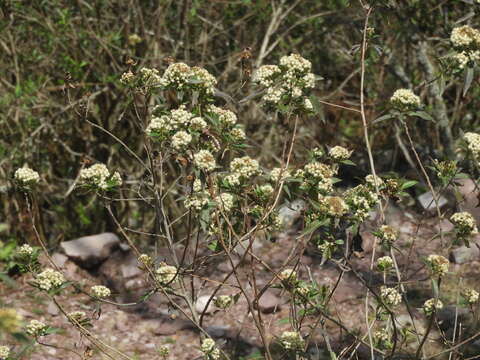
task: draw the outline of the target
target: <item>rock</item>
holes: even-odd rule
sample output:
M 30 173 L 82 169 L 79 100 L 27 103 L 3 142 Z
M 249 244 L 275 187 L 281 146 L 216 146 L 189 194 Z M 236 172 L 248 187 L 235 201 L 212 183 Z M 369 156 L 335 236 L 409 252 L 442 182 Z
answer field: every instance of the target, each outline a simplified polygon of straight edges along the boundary
M 87 268 L 91 268 L 98 265 L 110 256 L 115 249 L 119 247 L 120 243 L 118 236 L 112 233 L 102 233 L 100 234 L 83 237 L 73 240 L 62 242 L 60 245 L 61 250 L 71 259 L 75 261 L 81 266 Z
M 431 191 L 429 191 L 417 197 L 417 199 L 421 206 L 425 211 L 430 212 L 432 213 L 436 211 L 436 204 L 432 195 Z M 436 193 L 436 195 L 438 199 L 438 207 L 441 208 L 447 204 L 448 204 L 448 200 L 443 196 Z
M 214 325 L 210 326 L 207 326 L 205 329 L 209 336 L 218 338 L 221 337 L 227 337 L 230 330 L 230 326 L 218 325 Z
M 145 321 L 144 326 L 147 326 L 154 335 L 172 335 L 177 333 L 178 331 L 186 329 L 194 328 L 194 325 L 190 321 L 181 319 L 177 319 L 173 320 L 169 319 L 164 319 L 163 321 L 155 320 L 151 320 Z
M 258 307 L 261 312 L 266 313 L 266 314 L 275 312 L 280 310 L 281 306 L 281 299 L 277 296 L 274 293 L 271 289 L 268 289 L 261 297 L 258 302 Z
M 480 250 L 478 246 L 478 241 L 472 241 L 469 246 L 471 247 L 461 246 L 451 251 L 450 255 L 450 259 L 453 263 L 458 264 L 462 264 L 479 259 L 480 257 Z
M 286 230 L 292 227 L 297 219 L 301 216 L 302 212 L 305 208 L 306 204 L 302 199 L 297 199 L 290 203 L 286 203 L 281 206 L 278 214 L 283 225 Z
M 479 197 L 480 193 L 475 184 L 471 179 L 460 179 L 455 181 L 459 184 L 458 190 L 462 197 L 463 201 L 460 202 L 459 207 L 462 211 L 466 211 L 472 214 L 478 223 L 480 223 L 480 207 L 476 207 L 479 203 Z
M 435 224 L 436 228 L 437 231 L 448 232 L 452 231 L 454 229 L 454 225 L 448 220 L 446 219 L 442 219 L 439 224 L 437 222 L 436 225 Z
M 55 253 L 51 255 L 51 257 L 52 261 L 60 268 L 64 268 L 65 265 L 68 260 L 68 258 L 66 255 L 59 253 Z
M 54 316 L 57 316 L 59 314 L 59 310 L 58 308 L 53 301 L 48 302 L 47 311 L 50 315 Z
M 375 239 L 376 237 L 370 232 L 372 231 L 362 231 L 361 233 L 360 231 L 361 241 L 361 247 L 363 251 L 363 252 L 368 253 L 372 252 L 373 249 L 375 244 Z
M 208 314 L 213 312 L 216 310 L 214 305 L 213 302 L 213 298 L 210 302 L 207 307 L 208 300 L 209 300 L 211 296 L 209 295 L 205 295 L 207 296 L 200 296 L 197 300 L 195 304 L 195 308 L 198 313 L 203 313 Z

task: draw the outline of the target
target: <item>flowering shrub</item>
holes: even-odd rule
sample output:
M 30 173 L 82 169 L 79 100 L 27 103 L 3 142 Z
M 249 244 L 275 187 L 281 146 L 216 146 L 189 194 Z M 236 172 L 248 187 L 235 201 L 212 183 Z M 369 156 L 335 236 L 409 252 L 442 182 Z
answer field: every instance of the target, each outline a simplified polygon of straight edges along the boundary
M 419 269 L 409 270 L 411 258 L 417 255 L 415 240 L 404 241 L 405 232 L 390 224 L 385 213 L 394 202 L 413 201 L 415 181 L 402 178 L 391 172 L 377 173 L 368 130 L 381 121 L 389 120 L 397 142 L 406 162 L 417 170 L 422 186 L 430 191 L 439 222 L 449 218 L 454 227 L 449 235 L 440 230 L 431 241 L 441 241 L 440 251 L 452 245 L 469 244 L 478 232 L 475 217 L 467 211 L 440 210 L 440 192 L 459 189 L 456 181 L 469 175 L 460 173 L 462 168 L 477 167 L 480 156 L 480 135 L 473 132 L 459 133 L 459 151 L 449 158 L 431 160 L 431 167 L 424 166 L 426 155 L 416 149 L 410 129 L 417 120 L 435 120 L 424 86 L 397 89 L 387 102 L 387 114 L 371 122 L 367 121 L 376 103 L 365 103 L 365 65 L 374 31 L 366 20 L 361 49 L 361 94 L 358 109 L 327 102 L 315 96 L 320 77 L 314 74 L 312 63 L 297 53 L 281 56 L 276 65 L 259 65 L 247 82 L 253 93 L 238 101 L 242 89 L 231 96 L 219 90 L 221 81 L 205 68 L 171 60 L 165 70 L 143 67 L 130 60 L 126 72 L 117 76 L 131 105 L 121 113 L 135 124 L 137 132 L 128 136 L 141 138 L 141 146 L 135 147 L 115 135 L 115 130 L 92 122 L 85 115 L 86 124 L 104 132 L 135 161 L 137 168 L 130 172 L 122 168 L 128 162 L 105 160 L 105 164 L 87 159 L 76 168 L 77 179 L 70 182 L 66 197 L 77 186 L 83 189 L 79 195 L 104 208 L 137 258 L 146 292 L 136 303 L 116 304 L 116 289 L 96 284 L 86 291 L 83 283 L 73 282 L 52 261 L 41 220 L 37 189 L 44 176 L 27 167 L 12 172 L 11 180 L 22 189 L 22 205 L 32 220 L 31 228 L 39 247 L 24 244 L 17 249 L 13 260 L 18 269 L 32 277 L 30 284 L 59 308 L 68 321 L 97 351 L 106 353 L 109 358 L 132 359 L 129 355 L 104 344 L 93 333 L 95 317 L 80 310 L 65 312 L 60 295 L 72 291 L 87 294 L 99 315 L 102 304 L 129 306 L 147 302 L 154 293 L 162 296 L 171 308 L 183 316 L 199 330 L 197 351 L 206 360 L 233 359 L 229 347 L 211 337 L 203 324 L 205 316 L 229 313 L 236 305 L 244 307 L 257 333 L 263 357 L 268 360 L 279 358 L 308 358 L 314 342 L 323 342 L 331 359 L 337 359 L 353 349 L 368 348 L 373 358 L 392 358 L 411 351 L 413 343 L 416 359 L 434 358 L 443 351 L 425 356 L 424 344 L 432 339 L 432 332 L 440 334 L 438 344 L 450 353 L 463 346 L 464 339 L 448 339 L 436 318 L 437 312 L 452 300 L 443 293 L 443 284 L 452 275 L 449 260 L 442 255 L 429 255 Z M 368 160 L 364 159 L 354 145 L 310 144 L 305 150 L 298 144 L 307 131 L 304 124 L 321 116 L 322 108 L 319 103 L 352 112 L 361 117 Z M 271 157 L 260 156 L 251 129 L 245 126 L 244 103 L 259 103 L 257 110 L 271 123 L 278 121 L 287 135 Z M 335 313 L 337 287 L 347 275 L 353 277 L 364 292 L 362 296 L 365 324 L 352 328 Z M 473 68 L 479 57 L 480 35 L 477 29 L 464 25 L 452 30 L 450 39 L 456 69 Z M 259 302 L 269 288 L 277 288 L 289 308 L 289 316 L 273 334 L 266 322 Z M 414 312 L 409 287 L 426 279 L 431 280 L 432 298 L 419 302 L 427 328 L 416 327 L 418 311 Z M 274 242 L 286 234 L 289 254 L 275 263 L 269 256 L 255 249 L 262 236 Z M 134 229 L 119 216 L 123 203 L 142 202 L 149 210 L 144 219 L 132 221 L 140 229 Z M 22 331 L 22 320 L 13 309 L 0 309 L 0 330 L 10 337 Z M 54 330 L 42 321 L 33 318 L 23 329 L 38 344 Z M 340 274 L 333 284 L 320 284 L 310 270 L 317 265 L 320 269 L 335 268 Z M 479 293 L 473 287 L 461 290 L 462 305 L 476 316 Z M 358 266 L 356 258 L 362 259 L 365 229 L 373 236 L 369 263 Z M 159 241 L 153 245 L 169 252 L 168 260 L 154 255 L 152 244 L 138 240 L 144 235 Z M 206 305 L 199 301 L 198 281 L 211 284 L 205 288 L 213 290 Z M 301 204 L 292 222 L 285 215 L 294 199 Z M 308 266 L 301 261 L 306 254 L 319 257 L 318 264 Z M 0 358 L 12 358 L 12 347 L 1 345 Z M 144 41 L 138 36 L 129 36 L 128 45 L 135 47 Z M 222 270 L 221 280 L 208 278 L 210 269 Z M 170 354 L 169 347 L 162 346 L 157 353 L 165 360 Z M 445 89 L 437 89 L 433 97 L 437 107 Z M 41 250 L 54 268 L 46 267 L 39 260 Z M 398 319 L 407 315 L 413 325 L 413 330 Z M 254 277 L 261 271 L 269 277 L 264 283 Z M 227 262 L 229 269 L 217 267 L 216 259 Z M 362 176 L 350 176 L 351 171 L 358 171 Z M 65 145 L 75 157 L 76 151 Z

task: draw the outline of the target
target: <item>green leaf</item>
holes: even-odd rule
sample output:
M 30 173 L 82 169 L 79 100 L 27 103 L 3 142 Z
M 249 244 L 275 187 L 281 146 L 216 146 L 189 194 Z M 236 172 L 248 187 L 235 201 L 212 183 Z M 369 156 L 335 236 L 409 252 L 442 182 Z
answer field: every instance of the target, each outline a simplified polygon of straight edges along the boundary
M 372 124 L 376 124 L 383 121 L 396 117 L 393 114 L 389 113 L 379 117 L 372 121 Z
M 356 166 L 356 165 L 353 161 L 346 159 L 348 160 L 344 160 L 340 162 L 343 164 L 352 166 Z
M 401 185 L 401 190 L 404 190 L 408 188 L 412 187 L 418 183 L 419 182 L 414 180 L 410 180 L 405 182 Z
M 466 94 L 472 83 L 474 74 L 474 69 L 472 68 L 468 68 L 465 75 L 465 80 L 464 82 L 463 95 L 461 96 L 465 97 Z
M 415 111 L 417 112 L 413 112 L 409 113 L 410 115 L 419 117 L 425 120 L 435 122 L 434 118 L 431 115 L 424 111 Z
M 329 219 L 326 219 L 322 220 L 316 220 L 309 224 L 301 235 L 306 235 L 315 231 L 322 226 L 326 225 L 329 223 Z

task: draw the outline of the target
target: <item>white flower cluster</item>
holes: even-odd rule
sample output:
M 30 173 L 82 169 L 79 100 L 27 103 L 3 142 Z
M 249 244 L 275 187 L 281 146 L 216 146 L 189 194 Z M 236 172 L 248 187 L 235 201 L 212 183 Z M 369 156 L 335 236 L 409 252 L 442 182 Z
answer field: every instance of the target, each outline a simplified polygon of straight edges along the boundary
M 384 286 L 382 286 L 381 289 L 380 293 L 381 297 L 385 304 L 389 305 L 390 306 L 395 306 L 401 303 L 401 296 L 397 289 Z
M 142 264 L 146 266 L 151 266 L 153 263 L 153 259 L 147 254 L 142 254 L 138 257 L 138 261 Z
M 165 357 L 169 355 L 170 353 L 170 349 L 168 345 L 163 345 L 158 348 L 157 347 L 157 352 L 158 352 L 160 356 Z
M 256 175 L 260 172 L 258 161 L 250 158 L 249 156 L 243 156 L 245 157 L 237 158 L 233 159 L 230 164 L 230 169 L 232 173 L 237 174 L 241 178 L 248 179 Z
M 352 153 L 353 152 L 341 146 L 335 146 L 329 150 L 329 156 L 333 159 L 337 161 L 343 161 L 349 159 Z
M 214 340 L 210 338 L 207 338 L 202 341 L 200 350 L 201 350 L 207 360 L 216 360 L 220 358 L 220 351 L 216 345 Z
M 246 135 L 244 130 L 240 127 L 235 127 L 230 131 L 230 135 L 237 141 L 242 141 L 246 139 Z
M 463 291 L 463 295 L 469 304 L 473 304 L 477 302 L 478 302 L 480 294 L 476 290 L 472 289 L 467 289 Z
M 87 184 L 96 186 L 101 189 L 107 189 L 113 186 L 119 186 L 123 183 L 120 174 L 117 172 L 111 173 L 108 169 L 105 164 L 98 163 L 100 164 L 95 164 L 87 168 L 82 169 L 80 173 L 80 182 L 83 184 Z
M 140 78 L 141 80 L 143 85 L 147 87 L 153 87 L 160 86 L 161 84 L 161 78 L 157 69 L 143 68 L 140 71 Z
M 0 359 L 4 360 L 4 359 L 8 358 L 10 354 L 10 350 L 9 347 L 5 346 L 0 346 Z
M 93 297 L 100 298 L 106 298 L 110 296 L 111 295 L 111 291 L 108 287 L 101 285 L 96 285 L 91 287 L 91 293 Z
M 179 131 L 173 135 L 171 141 L 173 148 L 177 149 L 181 149 L 186 147 L 192 140 L 192 136 L 188 133 L 185 131 Z
M 374 337 L 377 342 L 377 343 L 384 344 L 389 342 L 390 340 L 390 336 L 387 330 L 388 329 L 383 329 L 379 330 L 374 333 Z
M 120 82 L 125 85 L 127 85 L 131 84 L 135 80 L 135 76 L 132 71 L 129 70 L 121 75 Z
M 314 88 L 315 84 L 315 75 L 311 72 L 311 62 L 296 54 L 292 54 L 287 56 L 283 56 L 280 60 L 280 65 L 265 65 L 260 67 L 254 74 L 252 79 L 256 83 L 266 89 L 265 93 L 261 99 L 268 104 L 277 104 L 284 98 L 297 99 L 301 99 L 306 89 Z M 305 109 L 310 110 L 314 109 L 311 102 L 307 99 L 303 99 L 300 103 Z
M 26 327 L 26 333 L 31 336 L 35 337 L 39 336 L 43 336 L 47 328 L 46 324 L 40 321 L 34 319 L 29 322 L 29 323 Z
M 443 303 L 438 299 L 432 298 L 424 302 L 423 309 L 423 310 L 427 316 L 428 316 L 432 315 L 434 311 L 438 310 L 443 308 Z
M 433 254 L 428 256 L 426 260 L 433 274 L 441 276 L 443 276 L 448 273 L 449 267 L 449 260 L 444 257 L 440 255 L 437 255 Z
M 337 196 L 327 196 L 319 195 L 319 203 L 322 210 L 326 215 L 333 217 L 339 218 L 346 214 L 349 210 L 348 206 L 342 198 Z
M 292 269 L 285 269 L 278 274 L 278 275 L 281 281 L 291 284 L 296 282 L 297 280 L 297 272 Z
M 462 235 L 466 236 L 478 233 L 476 222 L 474 218 L 470 213 L 466 212 L 461 212 L 453 214 L 450 218 L 450 221 L 454 224 L 458 232 Z
M 67 314 L 68 318 L 72 319 L 78 322 L 86 318 L 86 313 L 82 311 L 75 311 Z
M 471 132 L 467 132 L 464 136 L 464 139 L 467 145 L 468 149 L 472 154 L 475 159 L 479 159 L 480 157 L 480 134 L 475 133 Z
M 382 242 L 389 244 L 394 243 L 398 236 L 398 234 L 397 230 L 392 227 L 388 225 L 381 225 L 378 231 L 378 236 Z
M 453 55 L 452 59 L 458 69 L 463 70 L 466 66 L 475 62 L 479 60 L 480 58 L 480 50 L 475 50 L 477 51 L 462 51 Z
M 174 281 L 175 278 L 177 274 L 177 268 L 174 266 L 168 265 L 164 263 L 161 263 L 159 267 L 156 270 L 156 277 L 157 279 L 162 285 L 169 284 Z
M 454 47 L 458 48 L 463 49 L 467 48 L 474 49 L 480 46 L 480 31 L 471 27 L 467 25 L 462 26 L 454 28 L 451 33 L 450 40 Z
M 209 201 L 209 195 L 207 191 L 199 191 L 193 193 L 185 198 L 184 203 L 185 207 L 188 209 L 193 209 L 198 211 L 202 209 L 208 205 Z
M 375 189 L 375 181 L 376 179 L 377 186 L 380 187 L 384 184 L 383 180 L 378 176 L 374 177 L 374 175 L 370 174 L 365 177 L 365 181 L 368 186 L 370 186 Z
M 345 199 L 354 217 L 359 221 L 364 221 L 368 216 L 371 209 L 376 205 L 378 201 L 378 197 L 374 190 L 364 185 L 359 185 L 355 187 L 350 189 L 345 192 Z
M 194 156 L 194 161 L 196 166 L 200 169 L 208 172 L 214 170 L 216 166 L 216 163 L 215 158 L 209 150 L 199 150 Z
M 298 170 L 295 175 L 297 177 L 303 178 L 302 187 L 307 187 L 308 185 L 312 185 L 317 188 L 318 192 L 327 193 L 333 191 L 333 181 L 332 177 L 337 173 L 333 168 L 328 165 L 315 161 L 309 163 L 305 165 L 303 169 Z
M 204 91 L 206 94 L 210 95 L 214 93 L 214 88 L 217 82 L 217 80 L 205 69 L 198 67 L 191 67 L 184 63 L 172 63 L 165 71 L 160 82 L 163 87 L 172 88 L 176 90 L 183 90 L 190 88 Z
M 217 200 L 218 206 L 220 206 L 224 211 L 228 213 L 229 212 L 233 209 L 234 205 L 234 197 L 232 194 L 228 193 L 221 193 Z
M 216 297 L 214 301 L 215 306 L 216 306 L 221 309 L 225 309 L 229 307 L 233 304 L 233 297 L 229 295 L 222 295 L 217 297 Z
M 390 268 L 394 265 L 393 259 L 389 256 L 384 256 L 377 259 L 377 267 L 382 271 L 384 271 Z
M 38 287 L 43 290 L 48 291 L 60 287 L 65 281 L 63 274 L 50 268 L 43 271 L 36 276 L 35 281 Z
M 30 245 L 26 244 L 24 244 L 19 248 L 17 252 L 18 256 L 25 258 L 28 258 L 33 254 L 34 250 Z
M 291 331 L 284 331 L 280 337 L 280 342 L 285 349 L 290 350 L 299 351 L 303 350 L 304 346 L 305 346 L 305 342 L 300 333 L 299 332 Z
M 270 172 L 269 176 L 271 181 L 275 183 L 279 182 L 286 179 L 291 176 L 289 169 L 278 167 L 277 168 L 273 168 Z
M 23 167 L 18 169 L 14 172 L 14 177 L 20 184 L 25 185 L 32 185 L 37 183 L 41 180 L 40 179 L 39 173 L 27 167 Z
M 237 117 L 236 114 L 229 110 L 218 107 L 214 105 L 209 105 L 209 106 L 206 111 L 218 117 L 219 122 L 224 126 L 231 126 L 235 125 L 237 121 Z
M 414 94 L 412 90 L 406 89 L 397 89 L 394 93 L 390 99 L 391 104 L 400 110 L 411 110 L 420 107 L 421 103 L 420 98 Z

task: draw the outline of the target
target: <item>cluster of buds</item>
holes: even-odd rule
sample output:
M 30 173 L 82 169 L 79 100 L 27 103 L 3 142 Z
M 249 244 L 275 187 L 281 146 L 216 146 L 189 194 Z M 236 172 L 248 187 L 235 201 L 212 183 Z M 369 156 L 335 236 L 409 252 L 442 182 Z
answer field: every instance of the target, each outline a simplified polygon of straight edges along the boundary
M 257 83 L 260 87 L 264 89 L 264 93 L 262 100 L 267 107 L 274 108 L 279 105 L 293 104 L 298 108 L 308 111 L 313 111 L 313 106 L 309 99 L 305 97 L 307 91 L 315 86 L 316 76 L 311 72 L 311 63 L 296 53 L 291 55 L 282 57 L 278 66 L 274 65 L 265 65 L 260 67 L 253 75 L 253 82 Z
M 480 31 L 467 25 L 465 25 L 454 28 L 451 33 L 450 40 L 456 53 L 451 57 L 456 68 L 462 71 L 466 66 L 471 67 L 480 59 Z
M 438 299 L 432 298 L 424 302 L 423 309 L 424 313 L 428 316 L 430 316 L 435 312 L 438 310 L 443 308 L 443 303 Z
M 421 104 L 420 98 L 416 95 L 411 90 L 407 89 L 397 89 L 394 93 L 390 99 L 390 102 L 394 108 L 400 111 L 406 111 L 415 110 L 419 108 Z
M 338 161 L 339 162 L 344 161 L 350 158 L 352 151 L 349 150 L 341 146 L 335 146 L 329 150 L 329 155 L 334 161 Z
M 292 269 L 285 269 L 278 274 L 278 275 L 280 279 L 284 285 L 290 287 L 296 285 L 298 279 L 297 278 L 297 272 Z
M 390 247 L 397 239 L 398 235 L 398 231 L 392 227 L 388 225 L 382 225 L 378 230 L 374 232 L 374 235 L 378 237 L 381 241 L 382 244 L 388 247 Z
M 21 186 L 25 188 L 27 188 L 36 184 L 40 181 L 40 177 L 38 173 L 30 168 L 26 167 L 22 167 L 22 168 L 17 169 L 14 174 L 14 178 L 17 183 Z
M 200 351 L 204 354 L 204 358 L 207 360 L 216 360 L 220 358 L 220 351 L 216 344 L 214 340 L 210 338 L 207 338 L 202 341 Z
M 226 309 L 230 307 L 233 303 L 234 302 L 234 298 L 230 295 L 222 295 L 215 298 L 214 301 L 215 306 L 216 306 L 221 309 Z
M 34 319 L 30 321 L 30 322 L 26 327 L 26 333 L 29 335 L 33 337 L 37 337 L 46 335 L 46 331 L 48 330 L 48 326 L 44 323 L 40 321 Z
M 386 271 L 393 267 L 394 266 L 394 262 L 392 258 L 389 256 L 384 256 L 377 259 L 377 268 L 381 271 Z
M 49 268 L 36 275 L 35 280 L 35 285 L 39 288 L 46 291 L 54 290 L 59 288 L 65 283 L 65 279 L 62 273 L 59 272 L 50 268 Z
M 158 282 L 162 285 L 167 285 L 173 282 L 175 279 L 177 275 L 178 271 L 176 267 L 174 266 L 168 265 L 165 263 L 160 263 L 158 268 L 156 270 L 156 278 Z
M 7 346 L 0 346 L 0 360 L 5 360 L 9 357 L 10 353 L 10 348 Z
M 91 295 L 96 298 L 103 299 L 101 298 L 106 298 L 110 296 L 111 296 L 111 291 L 108 287 L 101 285 L 96 285 L 91 287 Z
M 452 178 L 457 174 L 457 166 L 455 161 L 445 160 L 447 161 L 440 161 L 436 159 L 433 162 L 433 168 L 435 171 L 438 178 L 442 180 L 442 181 L 445 185 L 449 183 Z M 480 144 L 480 138 L 479 140 L 479 146 Z M 480 152 L 480 147 L 479 150 Z
M 467 146 L 467 148 L 470 153 L 477 162 L 480 158 L 480 134 L 475 133 L 471 132 L 468 132 L 464 134 L 464 138 L 463 138 Z
M 326 195 L 333 191 L 333 176 L 336 175 L 336 170 L 330 166 L 326 164 L 314 161 L 305 165 L 303 169 L 298 170 L 295 175 L 296 178 L 300 178 L 302 181 L 301 185 L 301 189 L 308 190 L 313 190 L 321 194 Z
M 466 300 L 468 304 L 473 304 L 478 302 L 479 298 L 479 292 L 473 289 L 465 289 L 462 294 Z
M 286 331 L 281 334 L 281 335 L 279 339 L 281 344 L 285 349 L 295 351 L 302 351 L 305 345 L 305 342 L 303 338 L 299 332 L 293 331 Z
M 395 306 L 401 303 L 401 295 L 398 291 L 397 289 L 384 286 L 382 286 L 380 290 L 380 295 L 384 303 L 389 306 Z
M 349 208 L 345 201 L 341 197 L 335 196 L 324 196 L 320 194 L 318 199 L 321 213 L 333 218 L 340 218 L 348 212 Z
M 353 218 L 357 221 L 361 222 L 365 220 L 369 215 L 369 213 L 378 202 L 379 199 L 374 189 L 368 186 L 364 185 L 359 185 L 355 187 L 350 189 L 345 192 L 345 200 L 352 214 Z
M 458 239 L 464 241 L 468 246 L 468 241 L 469 237 L 473 235 L 478 233 L 476 222 L 474 218 L 470 213 L 466 212 L 461 212 L 453 214 L 450 218 L 450 220 L 454 225 L 455 231 Z
M 391 337 L 387 329 L 380 329 L 382 330 L 375 331 L 373 335 L 375 342 L 377 346 L 378 347 L 382 349 L 388 349 L 392 348 Z
M 95 164 L 87 168 L 82 169 L 79 176 L 80 184 L 90 186 L 102 190 L 109 190 L 122 184 L 122 180 L 120 174 L 117 172 L 110 172 L 105 164 Z
M 443 276 L 447 274 L 449 267 L 449 260 L 444 257 L 440 255 L 436 255 L 432 254 L 427 257 L 426 261 L 429 266 L 431 271 L 433 275 Z

